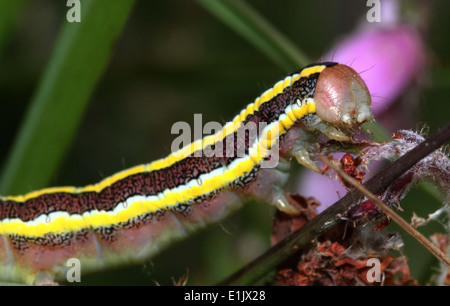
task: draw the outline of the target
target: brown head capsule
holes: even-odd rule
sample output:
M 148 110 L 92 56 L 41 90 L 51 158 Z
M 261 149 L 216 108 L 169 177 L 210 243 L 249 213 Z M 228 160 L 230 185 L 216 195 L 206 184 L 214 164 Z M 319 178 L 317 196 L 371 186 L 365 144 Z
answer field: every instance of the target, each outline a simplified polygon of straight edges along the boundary
M 356 71 L 346 65 L 339 64 L 326 68 L 321 72 L 317 82 L 314 96 L 314 100 L 316 105 L 316 113 L 322 119 L 328 122 L 339 125 L 348 125 L 360 124 L 372 119 L 372 114 L 370 109 L 371 99 L 369 92 L 365 83 Z

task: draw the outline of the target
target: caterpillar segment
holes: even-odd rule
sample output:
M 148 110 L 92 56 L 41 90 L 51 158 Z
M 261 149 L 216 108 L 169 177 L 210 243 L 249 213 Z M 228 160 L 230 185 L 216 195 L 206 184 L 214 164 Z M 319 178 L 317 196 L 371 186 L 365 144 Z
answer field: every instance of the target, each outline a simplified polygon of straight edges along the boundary
M 338 63 L 327 62 L 308 66 L 288 75 L 249 104 L 218 132 L 188 145 L 166 157 L 145 165 L 140 165 L 117 173 L 96 184 L 80 187 L 55 187 L 35 191 L 22 195 L 0 197 L 0 281 L 34 284 L 46 284 L 65 280 L 68 269 L 67 261 L 72 258 L 80 260 L 83 273 L 101 270 L 120 265 L 144 262 L 170 245 L 213 223 L 218 222 L 251 200 L 267 202 L 286 212 L 296 213 L 284 194 L 284 186 L 289 178 L 290 160 L 294 158 L 301 164 L 316 172 L 320 171 L 310 157 L 319 133 L 338 141 L 351 141 L 355 128 L 372 117 L 370 109 L 370 95 L 363 80 L 352 68 Z M 257 127 L 256 137 L 251 137 L 244 131 L 251 124 Z M 233 154 L 210 154 L 219 151 Z

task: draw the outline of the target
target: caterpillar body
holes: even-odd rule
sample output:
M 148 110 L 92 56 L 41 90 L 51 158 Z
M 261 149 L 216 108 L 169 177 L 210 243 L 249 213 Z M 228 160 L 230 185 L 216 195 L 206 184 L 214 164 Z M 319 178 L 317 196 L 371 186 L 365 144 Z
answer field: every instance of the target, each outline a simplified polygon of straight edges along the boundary
M 96 184 L 80 187 L 58 187 L 39 190 L 24 195 L 0 197 L 0 280 L 36 284 L 62 280 L 67 270 L 66 262 L 70 258 L 79 258 L 84 273 L 134 262 L 143 262 L 170 244 L 210 224 L 221 220 L 249 200 L 255 199 L 269 203 L 284 211 L 295 212 L 284 196 L 283 187 L 288 178 L 289 161 L 291 157 L 312 170 L 320 172 L 308 155 L 315 138 L 310 136 L 319 133 L 339 141 L 350 141 L 354 127 L 372 118 L 370 107 L 370 94 L 363 80 L 352 68 L 338 63 L 328 62 L 310 65 L 290 74 L 257 98 L 224 126 L 223 130 L 192 143 L 166 157 L 148 164 L 136 166 L 113 175 Z M 231 141 L 235 147 L 243 147 L 245 154 L 241 156 L 211 156 L 205 153 Z M 249 122 L 266 124 L 253 140 L 240 131 Z M 265 168 L 260 165 L 271 158 L 275 153 L 280 156 L 280 163 L 274 168 Z M 204 151 L 199 157 L 198 150 Z

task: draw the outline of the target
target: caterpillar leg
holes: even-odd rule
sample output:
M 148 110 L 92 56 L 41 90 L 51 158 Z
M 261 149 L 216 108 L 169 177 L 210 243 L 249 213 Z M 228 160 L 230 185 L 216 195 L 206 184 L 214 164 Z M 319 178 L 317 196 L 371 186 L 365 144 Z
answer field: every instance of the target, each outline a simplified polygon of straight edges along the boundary
M 60 285 L 56 282 L 55 282 L 53 278 L 49 272 L 45 270 L 41 270 L 35 275 L 34 285 L 41 286 L 57 286 Z
M 339 141 L 350 141 L 353 131 L 349 129 L 345 129 L 344 127 L 339 128 L 334 125 L 324 121 L 318 117 L 313 115 L 303 122 L 305 128 L 297 127 L 292 128 L 281 142 L 281 153 L 290 156 L 295 157 L 298 163 L 311 170 L 321 174 L 322 172 L 311 158 L 311 154 L 317 153 L 317 148 L 318 138 L 320 134 L 326 135 L 329 139 Z
M 332 140 L 341 141 L 350 141 L 351 139 L 352 138 L 348 135 L 350 134 L 351 136 L 352 132 L 351 131 L 346 133 L 340 130 L 335 126 L 329 123 L 322 121 L 321 121 L 313 128 L 316 130 L 322 133 Z
M 316 150 L 314 147 L 316 142 L 316 138 L 313 134 L 309 137 L 306 137 L 300 140 L 300 139 L 295 140 L 293 147 L 290 152 L 290 156 L 291 155 L 296 158 L 297 162 L 307 168 L 320 174 L 323 172 L 317 167 L 314 161 L 311 160 L 310 155 L 312 153 Z
M 287 193 L 284 189 L 289 177 L 290 162 L 287 158 L 280 157 L 279 161 L 276 167 L 272 168 L 264 168 L 259 170 L 255 179 L 239 193 L 244 199 L 249 199 L 270 204 L 282 211 L 291 214 L 298 214 L 299 212 L 290 202 Z

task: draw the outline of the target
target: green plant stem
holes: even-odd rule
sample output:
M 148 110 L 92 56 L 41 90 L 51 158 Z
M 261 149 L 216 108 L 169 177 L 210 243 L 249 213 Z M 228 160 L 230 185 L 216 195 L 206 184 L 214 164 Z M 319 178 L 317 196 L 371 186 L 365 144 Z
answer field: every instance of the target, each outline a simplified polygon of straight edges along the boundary
M 114 44 L 121 32 L 130 13 L 135 0 L 96 0 L 94 1 L 81 1 L 81 22 L 69 23 L 63 15 L 63 24 L 55 45 L 51 58 L 35 92 L 11 151 L 5 163 L 0 182 L 0 194 L 17 194 L 46 186 L 60 163 L 76 131 L 90 97 L 108 63 L 114 48 Z
M 279 31 L 274 27 L 262 16 L 250 6 L 243 1 L 237 0 L 197 0 L 197 2 L 254 45 L 259 50 L 264 53 L 272 60 L 286 71 L 291 71 L 307 65 L 311 61 L 296 46 Z
M 10 35 L 11 29 L 13 26 L 15 20 L 19 14 L 26 1 L 24 0 L 2 0 L 0 6 L 1 4 L 0 11 L 0 55 L 4 48 L 4 46 L 7 42 Z

